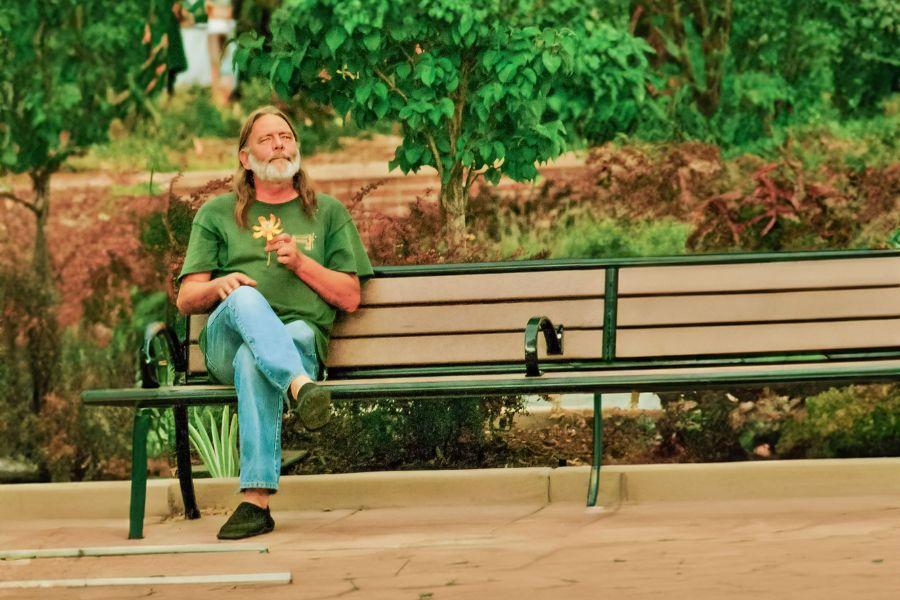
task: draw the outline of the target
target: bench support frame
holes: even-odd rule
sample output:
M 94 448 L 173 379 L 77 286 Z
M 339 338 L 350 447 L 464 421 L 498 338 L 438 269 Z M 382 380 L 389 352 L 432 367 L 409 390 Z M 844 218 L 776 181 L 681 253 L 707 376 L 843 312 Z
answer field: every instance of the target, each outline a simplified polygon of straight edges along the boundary
M 593 401 L 593 458 L 589 481 L 587 501 L 587 507 L 596 507 L 598 496 L 600 473 L 602 465 L 603 437 L 602 394 L 598 392 L 594 394 Z
M 150 411 L 146 409 L 138 409 L 135 413 L 133 429 L 132 450 L 132 466 L 129 539 L 143 539 L 143 522 L 145 511 L 147 479 L 147 439 L 151 417 Z

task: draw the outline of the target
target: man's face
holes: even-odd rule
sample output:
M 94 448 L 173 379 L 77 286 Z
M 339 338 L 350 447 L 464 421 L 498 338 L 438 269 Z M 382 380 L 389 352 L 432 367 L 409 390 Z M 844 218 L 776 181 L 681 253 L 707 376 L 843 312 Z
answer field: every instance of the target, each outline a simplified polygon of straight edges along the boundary
M 299 171 L 300 157 L 296 140 L 289 126 L 281 117 L 274 115 L 263 115 L 254 122 L 246 146 L 238 153 L 241 163 L 245 169 L 251 170 L 256 178 L 265 181 L 288 181 Z

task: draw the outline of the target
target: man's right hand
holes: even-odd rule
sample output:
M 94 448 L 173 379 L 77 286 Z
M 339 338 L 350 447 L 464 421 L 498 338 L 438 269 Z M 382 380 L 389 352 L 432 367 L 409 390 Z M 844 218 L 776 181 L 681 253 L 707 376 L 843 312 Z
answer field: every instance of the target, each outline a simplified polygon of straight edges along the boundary
M 257 282 L 244 274 L 235 272 L 209 281 L 220 300 L 225 300 L 229 294 L 242 285 L 246 285 L 255 287 Z
M 186 275 L 181 283 L 176 304 L 180 312 L 185 315 L 207 312 L 217 303 L 223 300 L 241 285 L 256 286 L 257 282 L 242 273 L 232 273 L 215 279 L 211 279 L 211 272 L 199 272 Z

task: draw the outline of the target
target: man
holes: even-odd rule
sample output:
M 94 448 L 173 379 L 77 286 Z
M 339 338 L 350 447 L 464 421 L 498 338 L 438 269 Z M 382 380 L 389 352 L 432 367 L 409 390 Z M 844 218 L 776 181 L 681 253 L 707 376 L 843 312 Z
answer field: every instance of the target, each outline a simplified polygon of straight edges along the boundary
M 287 402 L 307 430 L 324 426 L 330 415 L 330 393 L 314 383 L 327 356 L 328 339 L 337 309 L 351 313 L 359 306 L 361 282 L 374 273 L 348 209 L 333 197 L 314 193 L 302 168 L 296 131 L 284 114 L 270 105 L 252 112 L 241 129 L 234 191 L 203 204 L 195 217 L 181 275 L 177 305 L 182 314 L 212 312 L 199 340 L 209 373 L 218 382 L 235 385 L 238 397 L 242 502 L 218 533 L 219 539 L 238 539 L 271 531 L 275 527 L 269 509 L 269 496 L 277 491 L 280 471 L 282 407 Z

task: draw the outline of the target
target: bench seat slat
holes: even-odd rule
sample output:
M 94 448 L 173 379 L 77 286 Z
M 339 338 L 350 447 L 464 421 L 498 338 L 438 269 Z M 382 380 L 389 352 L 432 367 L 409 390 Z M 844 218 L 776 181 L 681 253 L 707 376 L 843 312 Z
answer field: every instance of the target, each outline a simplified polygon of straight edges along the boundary
M 807 320 L 870 317 L 900 317 L 900 285 L 877 290 L 867 289 L 704 295 L 636 297 L 623 297 L 618 300 L 618 327 L 657 325 L 735 323 L 762 321 L 803 321 Z
M 877 257 L 871 258 L 785 262 L 770 262 L 710 265 L 688 265 L 624 268 L 619 271 L 619 296 L 633 294 L 660 294 L 763 290 L 775 288 L 782 290 L 793 289 L 831 289 L 837 287 L 883 286 L 900 284 L 900 257 Z
M 689 367 L 657 369 L 621 369 L 548 372 L 539 377 L 527 377 L 523 374 L 498 374 L 458 375 L 439 377 L 409 377 L 390 379 L 331 380 L 325 383 L 332 391 L 335 398 L 420 397 L 436 397 L 478 393 L 547 393 L 573 391 L 621 391 L 638 390 L 653 391 L 687 389 L 735 384 L 762 384 L 778 382 L 813 381 L 900 381 L 900 359 L 837 361 L 773 365 L 769 364 Z M 126 388 L 117 390 L 95 390 L 83 392 L 82 397 L 87 404 L 114 406 L 166 406 L 235 400 L 234 387 L 215 385 L 184 385 L 157 389 Z
M 493 374 L 384 378 L 328 380 L 327 385 L 333 390 L 348 386 L 375 386 L 390 384 L 422 384 L 430 382 L 479 381 L 491 382 L 508 381 L 517 381 L 526 382 L 587 379 L 600 381 L 606 378 L 638 378 L 642 376 L 657 378 L 691 378 L 698 380 L 715 375 L 721 378 L 726 378 L 732 375 L 737 376 L 747 373 L 768 373 L 773 375 L 790 372 L 808 372 L 815 375 L 852 369 L 893 369 L 900 379 L 900 359 L 800 362 L 777 364 L 765 364 L 714 366 L 692 366 L 657 368 L 603 369 L 605 370 L 585 369 L 574 371 L 559 371 L 547 372 L 537 378 L 524 376 L 526 374 Z
M 900 348 L 900 319 L 876 319 L 856 321 L 731 325 L 718 326 L 618 329 L 616 337 L 616 357 L 620 359 L 647 357 L 734 354 L 763 352 L 773 354 L 800 351 L 820 351 L 863 348 Z

